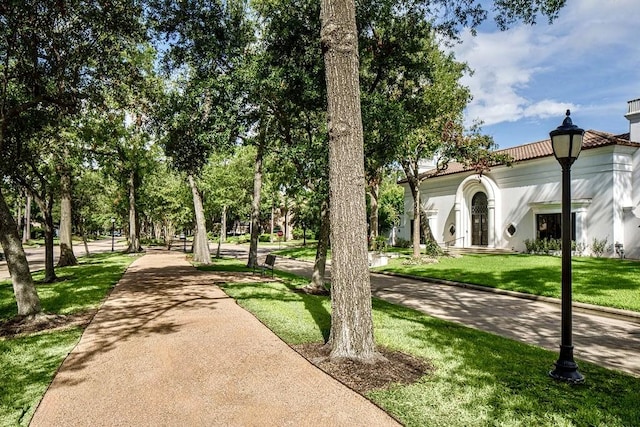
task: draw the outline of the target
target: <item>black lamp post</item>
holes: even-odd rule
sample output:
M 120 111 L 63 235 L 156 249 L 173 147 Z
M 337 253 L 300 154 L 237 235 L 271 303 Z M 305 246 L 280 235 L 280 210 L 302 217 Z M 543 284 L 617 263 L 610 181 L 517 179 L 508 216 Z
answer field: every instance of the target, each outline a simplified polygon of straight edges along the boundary
M 572 383 L 580 383 L 584 381 L 584 377 L 578 371 L 578 367 L 573 358 L 572 329 L 572 287 L 571 252 L 571 183 L 570 172 L 571 166 L 578 157 L 580 153 L 582 145 L 584 130 L 572 124 L 568 109 L 563 124 L 556 129 L 550 132 L 551 140 L 554 154 L 562 168 L 562 218 L 561 222 L 562 254 L 562 302 L 561 337 L 560 354 L 554 369 L 549 374 L 552 378 Z
M 112 245 L 111 252 L 114 252 L 114 245 L 115 227 L 115 218 L 111 218 L 111 222 L 112 226 L 111 229 L 112 241 Z

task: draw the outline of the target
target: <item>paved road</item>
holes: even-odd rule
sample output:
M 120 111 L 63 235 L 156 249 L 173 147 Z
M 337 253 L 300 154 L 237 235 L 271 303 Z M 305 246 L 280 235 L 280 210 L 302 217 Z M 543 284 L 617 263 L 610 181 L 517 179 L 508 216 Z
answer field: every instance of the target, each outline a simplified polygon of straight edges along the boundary
M 44 269 L 44 259 L 45 247 L 27 248 L 25 250 L 31 271 L 35 271 Z M 89 253 L 98 253 L 111 251 L 113 241 L 109 238 L 88 242 Z M 85 245 L 80 242 L 74 242 L 74 253 L 77 257 L 86 256 Z M 0 281 L 10 277 L 7 267 L 6 260 L 0 261 Z M 118 251 L 126 249 L 126 239 L 119 239 L 114 240 L 114 249 Z M 59 259 L 59 245 L 54 245 L 54 264 Z
M 560 338 L 561 310 L 559 304 L 536 301 L 471 289 L 379 274 L 371 274 L 372 293 L 379 298 L 419 310 L 432 316 L 448 320 L 555 351 L 559 350 Z M 576 358 L 585 360 L 640 376 L 640 323 L 591 313 L 573 312 L 573 338 Z M 280 258 L 276 262 L 276 268 L 311 278 L 312 263 Z M 223 253 L 229 256 L 246 257 L 247 245 L 223 245 Z M 270 248 L 262 246 L 260 253 L 266 253 Z

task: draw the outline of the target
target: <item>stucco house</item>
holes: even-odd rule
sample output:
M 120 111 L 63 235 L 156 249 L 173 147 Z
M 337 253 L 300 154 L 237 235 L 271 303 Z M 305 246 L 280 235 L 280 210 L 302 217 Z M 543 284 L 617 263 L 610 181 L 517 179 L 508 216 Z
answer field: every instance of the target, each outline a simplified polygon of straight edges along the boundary
M 422 205 L 435 238 L 441 245 L 466 248 L 496 248 L 526 251 L 525 239 L 560 238 L 561 190 L 561 169 L 553 154 L 550 139 L 501 150 L 511 155 L 514 161 L 511 167 L 501 165 L 495 166 L 481 176 L 457 163 L 450 164 L 446 170 L 425 180 L 420 188 Z M 628 113 L 624 116 L 630 121 L 630 133 L 619 135 L 593 130 L 585 131 L 582 152 L 571 168 L 573 240 L 585 246 L 590 246 L 594 238 L 607 241 L 611 249 L 604 255 L 615 256 L 614 244 L 622 244 L 627 258 L 640 258 L 640 99 L 628 101 Z M 398 237 L 411 240 L 413 200 L 407 183 L 401 183 L 405 188 L 405 212 L 397 232 Z

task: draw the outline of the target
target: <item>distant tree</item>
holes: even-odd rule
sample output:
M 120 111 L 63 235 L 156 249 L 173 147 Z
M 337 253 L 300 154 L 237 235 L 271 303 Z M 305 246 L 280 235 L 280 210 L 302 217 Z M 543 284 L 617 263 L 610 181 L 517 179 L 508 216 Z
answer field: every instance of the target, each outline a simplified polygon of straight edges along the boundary
M 314 206 L 313 213 L 319 216 L 313 221 L 320 224 L 315 262 L 311 283 L 302 289 L 312 293 L 326 293 L 325 280 L 326 255 L 329 244 L 328 153 L 326 122 L 326 89 L 321 44 L 317 36 L 320 30 L 320 6 L 318 2 L 305 0 L 256 1 L 260 19 L 265 23 L 263 49 L 258 64 L 258 89 L 268 95 L 260 95 L 266 109 L 274 118 L 271 133 L 271 153 L 275 159 L 269 170 L 272 181 L 288 195 L 296 199 L 303 198 L 307 204 Z
M 242 92 L 242 78 L 239 70 L 244 60 L 244 51 L 253 38 L 252 28 L 246 14 L 246 5 L 241 0 L 204 2 L 197 0 L 181 1 L 151 1 L 157 9 L 152 16 L 157 36 L 168 46 L 163 58 L 164 69 L 173 81 L 175 88 L 170 95 L 170 103 L 163 113 L 165 150 L 172 159 L 174 167 L 185 174 L 192 192 L 196 226 L 193 248 L 194 260 L 201 263 L 210 263 L 210 255 L 202 196 L 197 180 L 209 157 L 217 150 L 223 150 L 230 145 L 239 137 L 241 124 L 239 114 L 240 102 L 238 92 Z
M 203 171 L 201 182 L 206 210 L 213 217 L 220 218 L 220 230 L 219 243 L 224 242 L 226 238 L 227 220 L 231 215 L 245 218 L 250 210 L 251 198 L 253 191 L 253 167 L 255 159 L 255 146 L 237 146 L 233 152 L 213 154 Z

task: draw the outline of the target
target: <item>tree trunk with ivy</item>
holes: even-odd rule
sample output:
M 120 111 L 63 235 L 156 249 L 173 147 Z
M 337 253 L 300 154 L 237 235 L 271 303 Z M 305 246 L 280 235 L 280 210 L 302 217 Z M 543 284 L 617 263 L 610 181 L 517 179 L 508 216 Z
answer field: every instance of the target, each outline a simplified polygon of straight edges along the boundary
M 26 243 L 27 241 L 31 239 L 31 207 L 32 199 L 31 195 L 27 191 L 26 198 L 24 218 L 24 229 L 22 239 L 22 243 Z
M 425 211 L 421 209 L 420 214 L 420 223 L 421 233 L 423 237 L 425 242 L 431 242 L 436 243 L 435 238 Z M 426 251 L 429 249 L 427 247 Z
M 45 276 L 43 280 L 46 283 L 51 283 L 57 280 L 57 277 L 55 272 L 54 257 L 54 225 L 52 212 L 53 208 L 53 194 L 45 194 L 42 196 L 34 195 L 34 198 L 44 218 L 44 232 L 45 254 Z

